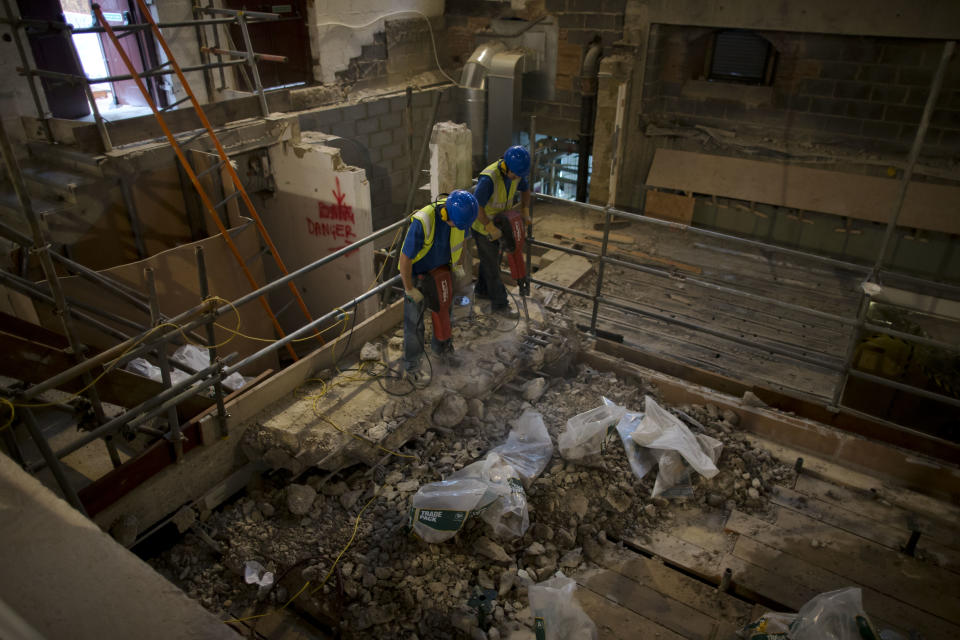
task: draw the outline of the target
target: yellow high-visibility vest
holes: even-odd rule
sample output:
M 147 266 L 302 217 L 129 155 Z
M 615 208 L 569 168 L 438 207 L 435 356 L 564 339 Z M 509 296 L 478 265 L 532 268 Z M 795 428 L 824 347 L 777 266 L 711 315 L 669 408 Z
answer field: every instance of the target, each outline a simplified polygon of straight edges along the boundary
M 412 214 L 411 218 L 420 222 L 424 233 L 424 242 L 422 247 L 412 260 L 413 264 L 423 258 L 430 250 L 433 244 L 435 231 L 436 207 L 445 204 L 445 199 L 435 204 L 431 204 Z M 466 232 L 455 227 L 451 227 L 450 234 L 451 266 L 459 261 Z
M 507 209 L 512 205 L 518 187 L 521 180 L 520 178 L 510 181 L 509 188 L 505 183 L 503 174 L 498 169 L 499 159 L 484 169 L 480 174 L 486 176 L 493 182 L 493 188 L 490 198 L 484 208 L 487 218 L 492 220 L 494 216 Z M 472 226 L 473 231 L 485 236 L 489 235 L 478 217 Z

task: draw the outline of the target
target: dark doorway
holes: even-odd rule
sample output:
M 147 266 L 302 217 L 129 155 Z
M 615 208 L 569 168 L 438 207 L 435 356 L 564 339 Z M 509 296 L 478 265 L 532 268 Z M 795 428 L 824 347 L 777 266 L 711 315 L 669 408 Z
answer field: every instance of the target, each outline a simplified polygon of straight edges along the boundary
M 28 26 L 26 32 L 33 57 L 37 69 L 82 76 L 83 72 L 70 49 L 69 32 L 55 27 L 37 26 Z M 63 82 L 44 78 L 42 84 L 50 112 L 56 118 L 78 118 L 88 115 L 91 111 L 81 84 Z M 59 0 L 17 0 L 21 18 L 46 21 L 52 23 L 65 23 Z
M 224 8 L 280 14 L 280 18 L 274 21 L 256 23 L 248 26 L 254 51 L 258 53 L 285 56 L 289 60 L 285 63 L 258 61 L 258 69 L 263 87 L 270 88 L 312 81 L 312 66 L 308 32 L 306 22 L 306 0 L 296 0 L 286 3 L 252 3 L 248 0 L 223 0 Z M 232 25 L 229 32 L 235 46 L 229 48 L 245 51 L 243 36 L 239 26 Z M 247 91 L 255 90 L 247 82 L 245 74 L 237 72 L 237 88 Z

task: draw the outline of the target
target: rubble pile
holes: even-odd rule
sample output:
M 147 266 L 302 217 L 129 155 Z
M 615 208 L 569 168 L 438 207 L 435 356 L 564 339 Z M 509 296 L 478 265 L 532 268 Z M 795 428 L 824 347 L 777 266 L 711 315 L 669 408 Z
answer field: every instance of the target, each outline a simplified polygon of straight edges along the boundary
M 454 427 L 427 431 L 404 449 L 417 455 L 417 462 L 392 458 L 384 468 L 355 467 L 336 475 L 316 474 L 284 487 L 282 478 L 269 478 L 211 516 L 201 525 L 222 549 L 222 557 L 190 533 L 172 549 L 152 561 L 156 569 L 206 607 L 226 618 L 253 609 L 259 589 L 242 581 L 244 563 L 255 560 L 277 576 L 277 585 L 264 596 L 272 607 L 282 607 L 307 580 L 311 583 L 292 605 L 314 598 L 337 610 L 344 637 L 514 639 L 533 638 L 527 587 L 560 571 L 572 576 L 592 565 L 607 544 L 630 540 L 658 528 L 669 528 L 677 506 L 764 512 L 771 485 L 792 480 L 793 470 L 775 461 L 768 452 L 754 448 L 737 429 L 737 414 L 710 406 L 672 407 L 694 433 L 703 433 L 723 442 L 718 475 L 709 480 L 697 476 L 692 479 L 692 495 L 685 498 L 650 498 L 656 473 L 637 481 L 616 433 L 610 435 L 599 466 L 585 466 L 562 460 L 555 446 L 570 417 L 601 405 L 602 395 L 632 411 L 642 411 L 646 394 L 660 401 L 657 391 L 640 378 L 629 380 L 580 365 L 570 377 L 545 379 L 537 384 L 533 403 L 505 390 L 484 401 L 474 397 L 456 411 L 463 419 Z M 526 491 L 530 525 L 523 537 L 498 540 L 480 518 L 470 518 L 456 536 L 441 544 L 428 544 L 409 534 L 407 524 L 412 497 L 422 485 L 443 480 L 506 441 L 513 420 L 529 407 L 541 413 L 555 447 L 552 460 Z M 355 539 L 330 579 L 317 591 L 352 534 L 357 514 L 372 500 L 360 518 Z

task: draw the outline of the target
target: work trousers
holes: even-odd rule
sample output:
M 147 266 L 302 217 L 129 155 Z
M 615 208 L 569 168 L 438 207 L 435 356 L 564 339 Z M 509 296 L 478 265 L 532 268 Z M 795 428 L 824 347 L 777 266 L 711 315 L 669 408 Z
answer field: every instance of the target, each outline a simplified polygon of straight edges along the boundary
M 424 351 L 425 339 L 424 315 L 430 312 L 424 299 L 418 304 L 412 302 L 405 297 L 403 311 L 403 359 L 405 371 L 419 371 L 421 357 Z M 452 347 L 452 339 L 442 342 L 438 341 L 435 336 L 431 336 L 431 349 L 434 354 L 439 355 Z M 453 304 L 450 308 L 451 323 L 453 319 Z
M 474 235 L 480 264 L 478 280 L 474 291 L 479 295 L 486 295 L 491 301 L 493 309 L 501 309 L 508 306 L 507 292 L 500 275 L 500 246 L 498 241 L 491 241 L 489 237 L 474 231 Z

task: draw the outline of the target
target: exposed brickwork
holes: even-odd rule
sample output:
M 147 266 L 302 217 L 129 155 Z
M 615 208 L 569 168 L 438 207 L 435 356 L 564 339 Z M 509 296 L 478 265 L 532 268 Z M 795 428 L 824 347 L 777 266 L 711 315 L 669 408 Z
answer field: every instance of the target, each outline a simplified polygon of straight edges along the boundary
M 709 33 L 697 28 L 656 25 L 651 29 L 644 88 L 644 111 L 649 120 L 689 125 L 700 124 L 734 130 L 766 128 L 770 134 L 793 138 L 802 137 L 856 149 L 901 152 L 912 143 L 942 50 L 941 43 L 917 40 L 761 32 L 775 47 L 778 56 L 769 99 L 766 104 L 746 104 L 744 100 L 691 94 L 690 86 L 703 78 L 705 43 L 709 43 Z M 956 155 L 960 121 L 960 60 L 953 58 L 926 137 L 924 153 L 937 156 Z
M 405 96 L 395 96 L 348 106 L 300 113 L 301 130 L 315 130 L 345 138 L 346 142 L 336 144 L 341 148 L 344 161 L 364 169 L 370 182 L 372 211 L 374 227 L 380 228 L 402 217 L 410 182 L 411 158 L 407 151 L 407 134 L 404 122 Z M 418 154 L 430 116 L 433 91 L 422 91 L 413 95 L 413 155 Z M 455 119 L 455 105 L 451 99 L 452 89 L 442 91 L 437 121 Z M 421 206 L 425 201 L 421 191 L 414 199 L 414 206 Z M 418 185 L 427 183 L 425 174 L 417 178 Z

